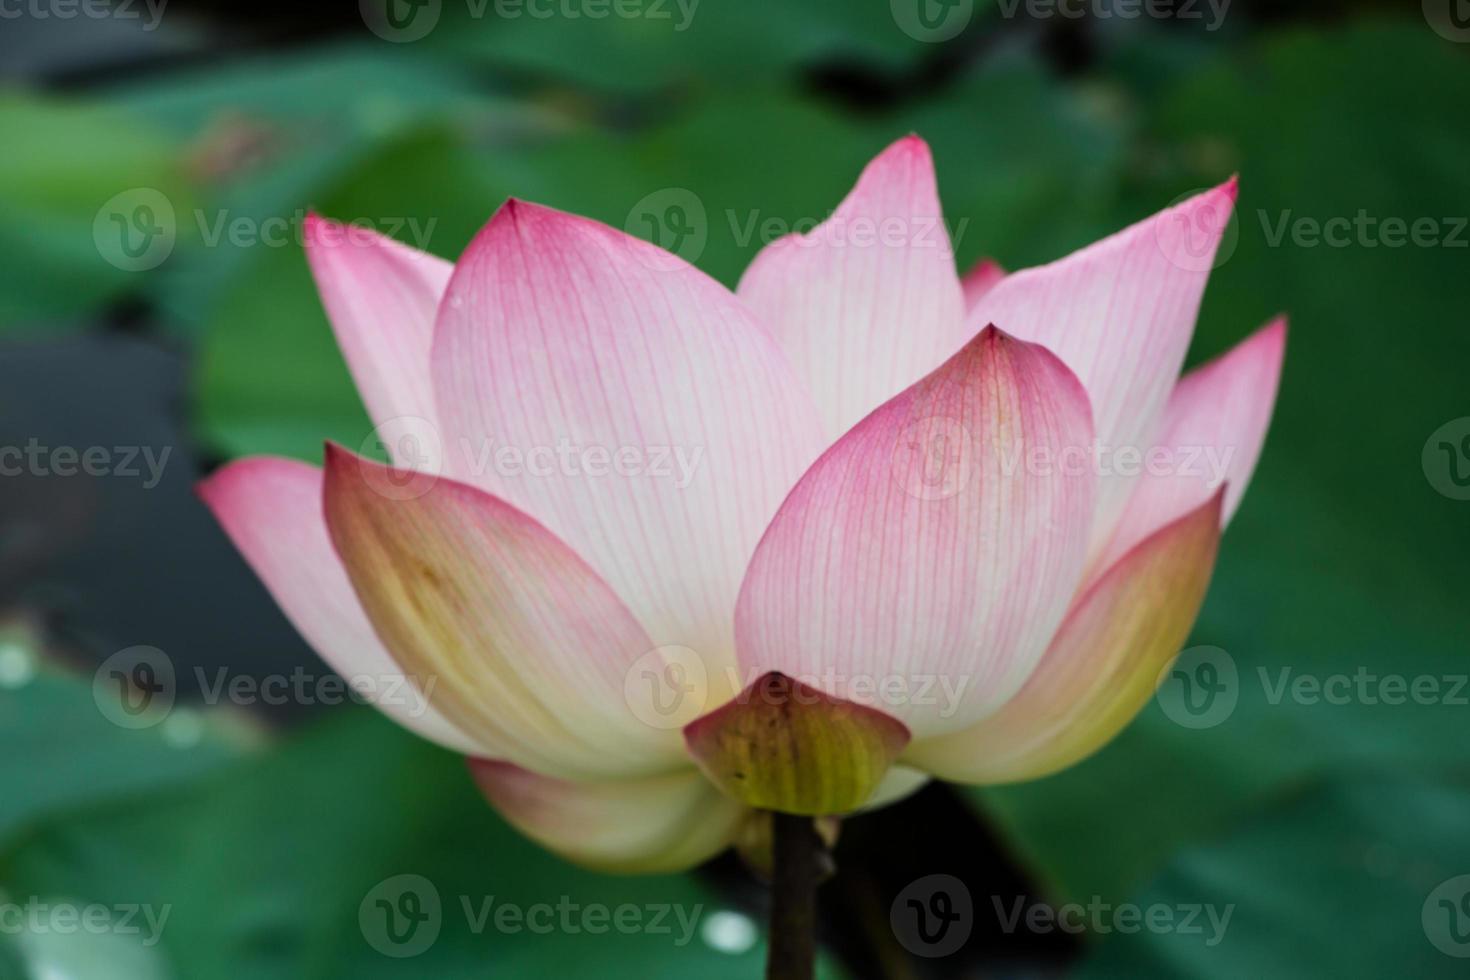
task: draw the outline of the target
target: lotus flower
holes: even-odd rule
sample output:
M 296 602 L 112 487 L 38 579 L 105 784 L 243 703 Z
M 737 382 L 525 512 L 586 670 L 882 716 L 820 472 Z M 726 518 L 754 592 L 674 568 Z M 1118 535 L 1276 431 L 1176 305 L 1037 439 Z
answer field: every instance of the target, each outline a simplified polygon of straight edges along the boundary
M 305 639 L 349 678 L 410 678 L 423 698 L 380 698 L 380 707 L 413 731 L 467 757 L 479 787 L 508 820 L 542 845 L 586 865 L 629 872 L 687 868 L 726 848 L 759 810 L 838 815 L 895 801 L 932 777 L 976 785 L 1029 779 L 1062 769 L 1100 748 L 1140 710 L 1191 628 L 1210 578 L 1222 527 L 1236 509 L 1265 439 L 1283 355 L 1285 322 L 1272 323 L 1212 363 L 1179 377 L 1214 256 L 1237 192 L 1233 179 L 1052 264 L 1006 275 L 991 263 L 957 276 L 925 142 L 908 136 L 878 155 L 825 224 L 767 245 L 733 292 L 658 247 L 588 219 L 511 199 L 454 263 L 313 216 L 306 253 L 349 368 L 396 466 L 385 466 L 329 444 L 323 468 L 277 457 L 238 460 L 203 483 L 203 498 Z M 683 451 L 688 470 L 654 465 Z

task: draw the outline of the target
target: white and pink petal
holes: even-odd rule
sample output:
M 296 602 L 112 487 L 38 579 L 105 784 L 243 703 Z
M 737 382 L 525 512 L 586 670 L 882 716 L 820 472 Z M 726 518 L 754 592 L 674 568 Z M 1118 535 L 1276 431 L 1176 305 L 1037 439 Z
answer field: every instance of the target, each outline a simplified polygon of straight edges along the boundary
M 488 748 L 443 718 L 422 691 L 425 678 L 408 678 L 384 647 L 367 618 L 329 538 L 322 511 L 322 471 L 306 462 L 270 457 L 253 457 L 231 463 L 198 484 L 198 493 L 293 625 L 311 647 L 354 687 L 378 693 L 370 697 L 384 713 L 415 733 L 461 753 L 482 753 Z
M 975 332 L 965 330 L 963 298 L 938 197 L 931 154 L 923 140 L 910 135 L 892 145 L 870 163 L 829 219 L 809 232 L 789 235 L 770 244 L 757 255 L 739 282 L 738 295 L 767 322 L 818 402 L 828 439 L 835 439 L 869 412 L 938 366 Z
M 949 360 L 858 424 L 815 463 L 783 504 L 762 540 L 746 576 L 736 613 L 739 656 L 747 675 L 777 670 L 835 696 L 888 711 L 921 738 L 966 727 L 1005 701 L 1020 686 L 1041 655 L 1080 580 L 1095 497 L 1093 469 L 1077 460 L 1093 440 L 1087 396 L 1073 374 L 1050 352 L 989 327 Z
M 433 374 L 443 428 L 451 445 L 449 473 L 493 493 L 537 520 L 579 553 L 615 591 L 658 645 L 683 645 L 697 652 L 718 684 L 731 680 L 734 604 L 742 573 L 770 514 L 822 446 L 816 407 L 767 330 L 729 291 L 675 256 L 594 221 L 512 200 L 486 226 L 459 261 L 439 313 L 433 352 Z
M 647 724 L 624 699 L 628 674 L 655 647 L 635 618 L 594 570 L 563 542 L 523 512 L 473 487 L 442 478 L 408 496 L 397 492 L 388 468 L 329 445 L 323 496 L 328 530 L 370 621 L 403 669 L 434 682 L 431 702 L 457 726 L 491 749 L 488 754 L 536 772 L 570 779 L 605 779 L 656 774 L 686 763 L 676 730 Z

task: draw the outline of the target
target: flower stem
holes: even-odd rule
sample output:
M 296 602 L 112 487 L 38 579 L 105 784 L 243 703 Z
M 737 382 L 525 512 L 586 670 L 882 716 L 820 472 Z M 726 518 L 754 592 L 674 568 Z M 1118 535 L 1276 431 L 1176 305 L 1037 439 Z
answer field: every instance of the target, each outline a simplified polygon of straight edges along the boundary
M 824 847 L 818 835 L 812 818 L 772 812 L 773 840 L 772 899 L 769 926 L 769 943 L 766 980 L 810 980 L 814 977 L 815 959 L 816 891 L 822 877 Z

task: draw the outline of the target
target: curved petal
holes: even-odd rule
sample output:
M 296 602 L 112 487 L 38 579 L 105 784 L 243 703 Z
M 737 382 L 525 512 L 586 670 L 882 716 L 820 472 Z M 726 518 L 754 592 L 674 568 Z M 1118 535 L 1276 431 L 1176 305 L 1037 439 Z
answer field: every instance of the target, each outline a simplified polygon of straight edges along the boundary
M 994 708 L 1018 688 L 1041 655 L 1078 584 L 1094 502 L 1095 479 L 1090 466 L 1076 464 L 1093 437 L 1086 396 L 1076 378 L 1049 351 L 988 328 L 937 370 L 866 418 L 817 461 L 788 497 L 759 545 L 740 595 L 736 616 L 739 659 L 749 674 L 777 670 L 845 700 L 875 706 L 905 722 L 917 737 L 963 728 Z
M 483 793 L 507 820 L 534 841 L 576 863 L 609 873 L 661 873 L 681 871 L 699 864 L 727 848 L 746 809 L 722 795 L 693 768 L 662 775 L 626 781 L 578 782 L 542 777 L 509 764 L 481 759 L 470 759 L 471 772 Z
M 1196 196 L 1050 265 L 1013 272 L 988 292 L 968 315 L 972 329 L 991 322 L 1018 337 L 1048 346 L 1082 380 L 1092 402 L 1097 439 L 1103 451 L 1140 450 L 1152 444 L 1161 413 L 1182 367 L 1216 249 L 1231 217 L 1236 196 L 1236 180 Z M 1095 553 L 1107 542 L 1132 485 L 1131 479 L 1108 472 L 1099 486 L 1099 519 L 1094 528 L 1093 545 Z
M 1005 277 L 1006 272 L 998 263 L 991 259 L 985 258 L 976 262 L 962 278 L 961 283 L 965 307 L 967 314 L 973 312 L 980 300 L 997 284 Z
M 440 312 L 433 352 L 434 381 L 445 432 L 454 438 L 450 471 L 532 515 L 582 555 L 615 590 L 659 644 L 680 644 L 695 650 L 720 682 L 728 680 L 733 659 L 732 614 L 742 572 L 769 517 L 821 446 L 815 407 L 769 334 L 726 289 L 669 253 L 593 221 L 512 200 L 490 222 L 460 260 Z
M 432 432 L 436 413 L 428 366 L 435 314 L 453 268 L 451 263 L 356 225 L 345 225 L 311 214 L 306 219 L 304 241 L 307 257 L 329 319 L 360 394 L 385 446 L 401 463 L 410 452 L 415 456 L 435 448 L 426 434 Z
M 1287 326 L 1284 316 L 1273 321 L 1221 357 L 1189 373 L 1177 384 L 1166 408 L 1156 447 L 1128 500 L 1114 535 L 1097 567 L 1106 568 L 1157 529 L 1206 502 L 1221 485 L 1226 486 L 1221 525 L 1227 524 L 1238 506 L 1261 453 L 1274 406 L 1284 355 Z
M 835 439 L 873 409 L 926 374 L 961 347 L 976 331 L 964 329 L 964 308 L 949 237 L 942 218 L 929 147 L 915 135 L 895 142 L 866 167 L 854 188 L 827 221 L 806 234 L 792 234 L 770 244 L 757 255 L 741 279 L 737 294 L 764 318 L 817 399 L 828 437 Z
M 899 802 L 915 793 L 930 781 L 932 777 L 927 773 L 902 764 L 896 764 L 890 767 L 875 791 L 859 812 L 877 809 Z
M 1159 673 L 1185 643 L 1206 591 L 1213 568 L 1220 534 L 1221 492 L 1214 498 L 1137 546 L 1079 598 L 1041 662 L 1020 692 L 996 713 L 967 730 L 912 745 L 904 761 L 946 780 L 968 783 L 1002 783 L 1037 778 L 1070 766 L 1101 748 L 1135 717 L 1154 691 Z
M 402 684 L 403 672 L 378 639 L 361 606 L 329 538 L 322 513 L 322 472 L 317 467 L 294 460 L 258 456 L 230 463 L 200 483 L 196 490 L 296 629 L 316 652 L 396 722 L 428 739 L 460 753 L 482 753 L 486 748 L 452 725 L 429 704 L 416 685 Z
M 459 727 L 494 749 L 493 755 L 545 774 L 575 778 L 643 776 L 687 764 L 677 734 L 642 722 L 625 699 L 627 675 L 654 647 L 633 616 L 589 566 L 554 535 L 515 508 L 472 487 L 441 479 L 408 495 L 392 493 L 391 470 L 329 444 L 326 454 L 324 500 L 327 528 L 370 621 L 400 664 L 413 673 L 436 680 L 430 699 Z

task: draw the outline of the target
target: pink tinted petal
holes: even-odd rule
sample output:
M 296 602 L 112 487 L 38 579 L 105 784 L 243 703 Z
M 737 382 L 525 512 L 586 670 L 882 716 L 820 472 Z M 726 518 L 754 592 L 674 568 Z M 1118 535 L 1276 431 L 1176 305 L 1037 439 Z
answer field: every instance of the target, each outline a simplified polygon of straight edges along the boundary
M 573 862 L 609 873 L 665 873 L 689 869 L 727 848 L 746 809 L 723 796 L 693 768 L 635 780 L 579 782 L 543 777 L 502 762 L 471 758 L 470 770 L 483 793 L 508 821 L 533 840 Z
M 1059 622 L 1078 583 L 1094 504 L 1095 477 L 1080 456 L 1093 438 L 1086 395 L 1073 375 L 1050 352 L 989 327 L 942 366 L 862 421 L 814 464 L 782 506 L 752 559 L 736 612 L 740 661 L 747 674 L 777 670 L 847 700 L 878 707 L 903 721 L 919 737 L 966 726 L 1003 702 L 1024 680 Z
M 1042 660 L 1021 690 L 997 712 L 968 729 L 913 745 L 904 759 L 946 780 L 970 783 L 1001 783 L 1037 778 L 1070 766 L 1101 748 L 1131 721 L 1152 696 L 1160 673 L 1185 643 L 1203 599 L 1214 565 L 1220 533 L 1220 493 L 1139 544 L 1078 598 Z
M 328 531 L 369 618 L 397 661 L 416 675 L 437 679 L 432 702 L 460 728 L 496 750 L 492 754 L 538 772 L 573 778 L 622 777 L 655 773 L 686 762 L 676 729 L 662 730 L 637 718 L 625 697 L 627 675 L 654 646 L 634 618 L 593 570 L 567 546 L 525 514 L 480 490 L 442 478 L 402 494 L 389 468 L 328 445 L 323 496 Z
M 739 283 L 738 295 L 764 318 L 817 399 L 828 437 L 836 438 L 874 408 L 926 374 L 961 347 L 975 331 L 964 329 L 964 309 L 950 242 L 939 203 L 929 147 L 915 135 L 894 143 L 867 166 L 855 187 L 826 222 L 806 234 L 792 234 L 768 245 L 754 260 Z
M 453 444 L 450 471 L 533 515 L 584 557 L 624 600 L 658 644 L 680 644 L 697 651 L 713 678 L 726 679 L 733 661 L 733 609 L 741 575 L 766 522 L 822 444 L 815 407 L 769 334 L 729 291 L 669 253 L 596 222 L 512 200 L 489 222 L 459 262 L 440 312 L 432 360 L 443 428 Z
M 1234 179 L 1051 264 L 1012 273 L 990 290 L 968 314 L 973 329 L 991 322 L 1020 338 L 1048 346 L 1078 375 L 1090 396 L 1098 442 L 1106 451 L 1139 450 L 1150 445 L 1186 354 L 1215 252 L 1230 218 L 1237 192 Z M 1099 519 L 1094 528 L 1094 551 L 1106 543 L 1133 483 L 1129 478 L 1111 475 L 1111 466 L 1100 484 Z
M 197 485 L 198 493 L 294 626 L 317 653 L 345 678 L 359 681 L 378 693 L 372 699 L 383 712 L 415 733 L 461 753 L 484 752 L 486 747 L 463 733 L 437 712 L 421 694 L 419 684 L 403 684 L 403 671 L 382 645 L 362 609 L 329 538 L 322 513 L 322 471 L 298 460 L 256 457 L 233 462 Z
M 405 453 L 438 452 L 433 440 L 435 411 L 428 364 L 435 314 L 453 268 L 451 263 L 359 226 L 345 225 L 311 214 L 305 226 L 306 254 L 325 308 L 359 392 L 385 446 L 401 460 Z
M 1005 277 L 1006 272 L 998 263 L 991 259 L 985 258 L 978 261 L 961 280 L 965 308 L 968 313 L 973 311 L 980 300 L 997 284 Z
M 1145 466 L 1114 534 L 1097 567 L 1105 568 L 1159 528 L 1196 509 L 1225 484 L 1222 524 L 1227 523 L 1235 511 L 1259 459 L 1274 406 L 1284 355 L 1287 325 L 1284 317 L 1275 320 L 1219 358 L 1187 374 L 1176 386 L 1165 411 L 1161 431 L 1154 443 L 1158 453 Z

